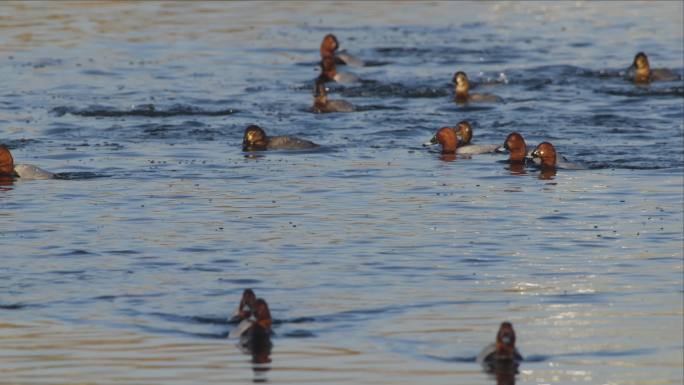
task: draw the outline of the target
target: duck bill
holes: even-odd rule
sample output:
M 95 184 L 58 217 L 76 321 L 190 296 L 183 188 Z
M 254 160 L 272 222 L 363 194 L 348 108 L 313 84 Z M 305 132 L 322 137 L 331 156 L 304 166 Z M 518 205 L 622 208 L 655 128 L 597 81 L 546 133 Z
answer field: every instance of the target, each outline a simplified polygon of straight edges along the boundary
M 508 151 L 505 146 L 502 145 L 495 149 L 495 152 L 498 153 L 504 153 L 508 152 Z
M 426 147 L 430 147 L 435 145 L 439 143 L 438 142 L 436 135 L 432 137 L 430 141 L 423 143 L 423 146 Z

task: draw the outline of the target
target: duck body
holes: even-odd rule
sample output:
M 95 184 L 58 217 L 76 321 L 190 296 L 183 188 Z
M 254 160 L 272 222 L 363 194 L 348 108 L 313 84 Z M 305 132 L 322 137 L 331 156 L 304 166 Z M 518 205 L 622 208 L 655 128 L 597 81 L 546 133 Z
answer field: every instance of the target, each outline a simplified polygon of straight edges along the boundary
M 250 125 L 245 130 L 243 138 L 243 151 L 254 151 L 277 150 L 293 150 L 310 149 L 319 147 L 319 145 L 310 141 L 290 136 L 278 136 L 270 137 L 266 135 L 265 131 L 256 125 Z
M 331 56 L 324 56 L 321 60 L 320 64 L 321 70 L 321 79 L 330 82 L 335 82 L 343 84 L 354 83 L 360 81 L 359 77 L 353 74 L 345 72 L 337 72 L 336 65 L 336 61 L 335 57 Z
M 511 323 L 506 321 L 501 324 L 495 342 L 486 346 L 475 359 L 487 371 L 517 370 L 518 365 L 524 359 L 515 346 L 516 336 Z
M 463 72 L 460 71 L 455 73 L 452 80 L 455 84 L 455 102 L 459 104 L 476 103 L 499 103 L 503 101 L 503 99 L 495 95 L 491 94 L 470 93 L 469 81 L 467 75 Z
M 632 66 L 629 68 L 629 72 L 633 77 L 633 81 L 638 84 L 647 84 L 654 81 L 671 81 L 680 80 L 681 76 L 668 69 L 651 69 L 648 58 L 645 53 L 639 51 L 635 56 Z
M 499 147 L 499 145 L 491 144 L 468 144 L 457 147 L 456 154 L 465 155 L 475 155 L 489 153 L 494 153 Z
M 14 171 L 18 178 L 25 180 L 41 180 L 52 179 L 57 178 L 55 174 L 48 171 L 42 169 L 36 166 L 27 164 L 18 164 L 14 166 Z
M 516 365 L 523 361 L 523 358 L 519 351 L 515 347 L 511 354 L 502 354 L 497 351 L 497 343 L 491 343 L 482 350 L 476 358 L 476 362 L 484 366 L 493 366 Z
M 295 137 L 287 136 L 275 136 L 269 138 L 267 149 L 272 150 L 290 150 L 309 149 L 319 147 L 316 143 L 306 140 Z
M 336 53 L 335 57 L 337 58 L 337 63 L 354 67 L 361 67 L 365 66 L 365 62 L 362 60 L 350 54 L 343 50 Z
M 355 111 L 355 107 L 349 102 L 342 100 L 329 100 L 327 97 L 327 91 L 325 87 L 325 79 L 319 77 L 315 83 L 313 111 L 317 113 L 347 112 L 351 112 Z

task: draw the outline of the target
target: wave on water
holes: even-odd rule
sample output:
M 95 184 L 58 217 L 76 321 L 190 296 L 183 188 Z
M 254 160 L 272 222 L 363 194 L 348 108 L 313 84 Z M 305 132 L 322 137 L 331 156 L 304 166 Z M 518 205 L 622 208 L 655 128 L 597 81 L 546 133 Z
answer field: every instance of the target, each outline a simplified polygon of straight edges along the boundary
M 144 104 L 140 105 L 135 105 L 127 109 L 121 109 L 113 107 L 95 105 L 80 109 L 66 106 L 57 106 L 50 111 L 58 116 L 62 116 L 68 114 L 86 117 L 132 117 L 136 116 L 145 117 L 163 117 L 186 116 L 225 116 L 234 114 L 239 111 L 230 108 L 215 110 L 206 110 L 202 108 L 190 105 L 182 104 L 176 104 L 166 108 L 159 108 L 153 104 Z

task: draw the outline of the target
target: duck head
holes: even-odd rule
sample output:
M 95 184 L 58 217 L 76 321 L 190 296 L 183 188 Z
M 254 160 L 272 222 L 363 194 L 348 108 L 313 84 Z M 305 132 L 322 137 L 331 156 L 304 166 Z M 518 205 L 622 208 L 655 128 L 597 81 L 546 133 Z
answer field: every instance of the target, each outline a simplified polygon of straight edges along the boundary
M 541 165 L 542 169 L 555 169 L 556 165 L 556 152 L 554 147 L 551 143 L 547 142 L 541 142 L 535 149 L 532 153 L 532 158 L 539 158 L 541 161 Z
M 0 176 L 11 177 L 15 176 L 14 167 L 14 163 L 12 155 L 9 150 L 4 146 L 0 145 Z
M 639 51 L 635 56 L 632 66 L 629 68 L 635 70 L 635 82 L 650 82 L 650 67 L 648 59 L 645 53 Z
M 508 151 L 510 155 L 509 156 L 509 163 L 524 163 L 525 159 L 527 155 L 527 151 L 526 144 L 521 134 L 514 132 L 508 135 L 503 145 L 496 150 L 499 151 Z
M 438 130 L 429 143 L 431 145 L 440 144 L 442 148 L 441 154 L 455 154 L 457 148 L 459 143 L 459 140 L 455 130 L 450 127 L 443 127 Z
M 268 143 L 268 138 L 266 134 L 263 129 L 256 125 L 249 125 L 245 130 L 243 138 L 243 151 L 262 151 L 267 149 Z
M 337 39 L 334 34 L 327 34 L 322 41 L 320 48 L 321 57 L 330 56 L 334 56 L 335 51 L 339 48 L 339 44 Z
M 506 321 L 501 324 L 497 334 L 496 341 L 496 349 L 497 355 L 501 358 L 509 358 L 514 359 L 516 350 L 515 343 L 516 339 L 515 332 L 511 323 Z
M 466 121 L 462 121 L 457 124 L 456 133 L 458 137 L 459 141 L 458 145 L 464 145 L 469 144 L 471 140 L 473 135 L 473 131 L 471 125 Z
M 469 81 L 467 76 L 463 71 L 459 71 L 454 74 L 452 81 L 455 85 L 456 101 L 467 101 L 468 97 L 469 87 Z

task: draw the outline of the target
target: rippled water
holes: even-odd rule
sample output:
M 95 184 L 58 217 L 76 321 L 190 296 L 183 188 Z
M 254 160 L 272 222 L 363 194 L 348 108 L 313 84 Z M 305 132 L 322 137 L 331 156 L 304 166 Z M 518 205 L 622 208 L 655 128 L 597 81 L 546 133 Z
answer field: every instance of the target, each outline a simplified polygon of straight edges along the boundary
M 0 384 L 276 383 L 383 384 L 511 383 L 484 373 L 474 361 L 481 348 L 493 340 L 500 321 L 511 320 L 516 328 L 519 348 L 526 358 L 514 380 L 521 384 L 681 384 L 683 377 L 683 235 L 684 85 L 681 80 L 638 87 L 621 77 L 637 51 L 648 52 L 652 66 L 683 73 L 683 3 L 288 3 L 25 3 L 0 3 L 0 124 L 3 144 L 10 146 L 18 163 L 31 163 L 62 174 L 64 180 L 18 181 L 0 187 Z M 501 143 L 510 131 L 521 131 L 530 144 L 548 140 L 583 170 L 559 170 L 553 179 L 543 180 L 533 168 L 522 174 L 509 171 L 501 155 L 489 154 L 449 161 L 421 147 L 437 128 L 464 119 L 473 121 L 476 143 Z M 343 98 L 362 108 L 357 113 L 317 115 L 310 113 L 319 42 L 328 31 L 336 33 L 343 48 L 377 65 L 345 69 L 365 79 L 360 85 L 331 85 L 331 99 Z M 231 327 L 226 321 L 247 286 L 268 300 L 276 321 L 270 363 L 257 364 L 226 336 Z M 296 135 L 322 144 L 321 150 L 245 157 L 239 147 L 245 125 L 256 122 L 274 135 Z M 451 77 L 456 70 L 465 70 L 482 91 L 503 97 L 504 104 L 457 106 L 452 101 Z

